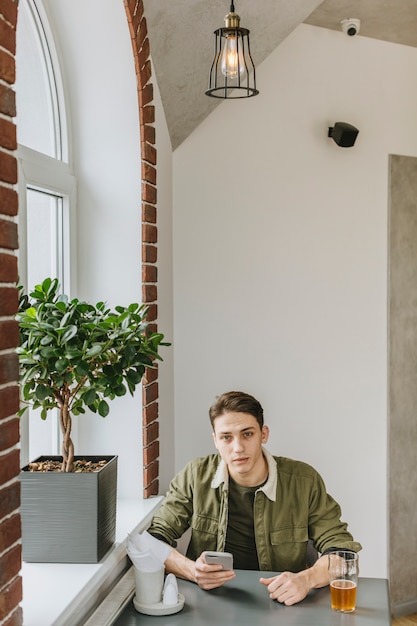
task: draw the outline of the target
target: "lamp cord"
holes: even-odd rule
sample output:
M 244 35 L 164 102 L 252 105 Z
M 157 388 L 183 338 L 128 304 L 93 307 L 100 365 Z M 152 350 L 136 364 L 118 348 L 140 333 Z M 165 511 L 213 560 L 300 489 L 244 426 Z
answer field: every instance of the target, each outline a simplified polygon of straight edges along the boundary
M 232 13 L 236 12 L 235 11 L 234 2 L 235 1 L 231 0 L 230 11 Z

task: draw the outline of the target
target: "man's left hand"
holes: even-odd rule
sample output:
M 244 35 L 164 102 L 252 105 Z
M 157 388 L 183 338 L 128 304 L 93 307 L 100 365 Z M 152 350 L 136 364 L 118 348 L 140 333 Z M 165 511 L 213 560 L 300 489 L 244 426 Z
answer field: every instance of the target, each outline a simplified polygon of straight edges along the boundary
M 322 555 L 311 568 L 302 571 L 297 573 L 285 572 L 270 578 L 261 578 L 260 582 L 266 586 L 271 598 L 288 606 L 298 603 L 305 598 L 311 589 L 323 587 L 329 584 L 328 563 L 328 555 Z
M 299 602 L 304 599 L 310 590 L 309 576 L 307 573 L 308 569 L 298 573 L 284 572 L 274 577 L 268 578 L 261 578 L 260 582 L 266 586 L 271 598 L 288 606 L 292 605 Z

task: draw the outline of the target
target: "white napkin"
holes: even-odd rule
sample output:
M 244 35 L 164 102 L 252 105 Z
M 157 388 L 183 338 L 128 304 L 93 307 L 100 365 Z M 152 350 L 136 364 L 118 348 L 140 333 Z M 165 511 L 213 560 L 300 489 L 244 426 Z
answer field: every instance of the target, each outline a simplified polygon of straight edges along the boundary
M 172 547 L 150 535 L 146 530 L 142 534 L 128 535 L 127 548 L 127 552 L 134 565 L 138 570 L 146 572 L 153 572 L 158 570 L 163 567 L 165 562 L 172 550 Z

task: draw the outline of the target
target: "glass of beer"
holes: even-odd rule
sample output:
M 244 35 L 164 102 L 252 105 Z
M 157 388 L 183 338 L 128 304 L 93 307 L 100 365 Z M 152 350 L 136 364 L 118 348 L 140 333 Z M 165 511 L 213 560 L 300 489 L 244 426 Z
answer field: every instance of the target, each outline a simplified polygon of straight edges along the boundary
M 329 554 L 329 577 L 332 609 L 341 612 L 354 612 L 356 605 L 356 595 L 358 580 L 358 556 L 355 552 L 346 550 L 338 550 Z

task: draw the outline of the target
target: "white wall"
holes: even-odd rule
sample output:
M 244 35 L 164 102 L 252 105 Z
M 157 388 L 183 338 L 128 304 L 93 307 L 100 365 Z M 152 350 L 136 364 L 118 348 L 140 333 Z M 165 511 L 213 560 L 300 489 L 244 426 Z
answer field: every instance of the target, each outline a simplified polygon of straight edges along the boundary
M 191 457 L 213 451 L 207 412 L 216 395 L 235 388 L 254 394 L 262 402 L 271 432 L 268 448 L 274 453 L 308 461 L 323 475 L 330 493 L 339 501 L 352 533 L 363 545 L 361 572 L 364 576 L 387 576 L 387 199 L 388 153 L 417 154 L 417 50 L 301 24 L 258 69 L 259 96 L 247 101 L 224 102 L 174 153 L 174 227 L 175 445 L 177 470 Z M 347 121 L 361 130 L 354 148 L 341 149 L 326 134 L 335 121 Z
M 111 307 L 141 301 L 141 222 L 140 143 L 137 87 L 131 41 L 123 2 L 116 0 L 104 4 L 99 0 L 46 0 L 46 6 L 55 31 L 69 104 L 74 169 L 78 180 L 76 241 L 77 263 L 76 296 L 93 301 L 106 300 Z M 76 454 L 119 454 L 118 493 L 120 497 L 142 496 L 142 428 L 141 393 L 139 388 L 133 399 L 129 396 L 112 401 L 110 415 L 106 419 L 93 415 L 79 417 Z M 160 130 L 158 140 L 161 144 L 160 179 L 167 182 L 159 196 L 163 210 L 160 214 L 160 238 L 163 248 L 159 258 L 160 294 L 166 304 L 160 308 L 160 330 L 172 338 L 171 213 L 171 150 L 161 110 L 158 89 L 156 91 Z M 161 368 L 161 415 L 168 424 L 172 417 L 172 357 L 167 349 L 166 358 Z

